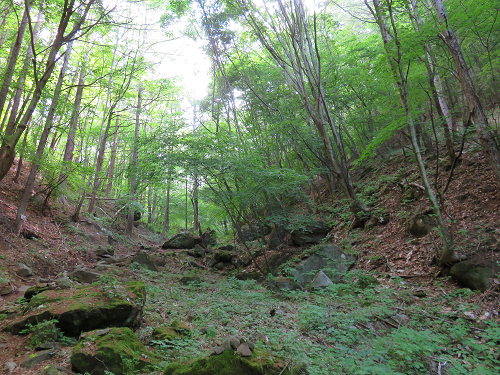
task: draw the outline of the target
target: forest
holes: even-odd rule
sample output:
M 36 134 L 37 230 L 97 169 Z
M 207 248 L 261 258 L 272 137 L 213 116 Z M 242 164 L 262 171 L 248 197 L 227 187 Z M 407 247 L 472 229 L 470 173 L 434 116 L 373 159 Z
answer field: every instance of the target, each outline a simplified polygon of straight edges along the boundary
M 98 2 L 13 3 L 6 1 L 2 9 L 2 52 L 3 68 L 0 101 L 2 145 L 0 164 L 0 178 L 5 178 L 17 154 L 20 160 L 16 173 L 23 167 L 22 160 L 31 162 L 30 173 L 17 212 L 14 231 L 19 233 L 37 172 L 42 175 L 43 192 L 38 192 L 47 204 L 49 196 L 64 196 L 76 203 L 72 218 L 77 221 L 81 211 L 99 215 L 99 200 L 115 199 L 117 211 L 129 213 L 127 232 L 132 235 L 134 212 L 146 215 L 148 223 L 165 235 L 173 228 L 232 227 L 236 230 L 245 224 L 259 225 L 265 221 L 284 222 L 290 202 L 305 201 L 302 186 L 319 178 L 326 180 L 329 192 L 341 191 L 347 206 L 361 222 L 374 215 L 353 184 L 352 167 L 402 148 L 415 155 L 422 184 L 437 216 L 446 249 L 442 262 L 453 259 L 453 244 L 438 203 L 439 187 L 432 186 L 421 155 L 435 154 L 452 164 L 459 158 L 460 147 L 473 139 L 481 144 L 496 175 L 500 179 L 500 159 L 496 137 L 498 126 L 498 5 L 495 1 L 479 5 L 466 2 L 350 2 L 307 4 L 300 2 L 183 2 L 105 5 Z M 197 41 L 210 61 L 209 82 L 204 99 L 191 98 L 176 77 L 156 79 L 154 45 L 161 41 L 156 33 L 161 29 L 165 39 L 191 38 Z M 148 20 L 148 12 L 163 12 L 156 24 Z M 142 13 L 146 21 L 140 24 L 131 12 Z M 290 230 L 298 223 L 286 222 Z
M 362 232 L 368 248 L 381 248 L 384 242 L 369 233 L 388 233 L 387 221 L 404 220 L 412 234 L 412 226 L 432 227 L 432 240 L 426 241 L 425 269 L 435 277 L 447 276 L 452 266 L 477 254 L 491 254 L 491 278 L 500 271 L 497 246 L 493 251 L 485 237 L 497 244 L 497 196 L 500 179 L 500 1 L 438 0 L 122 0 L 0 0 L 0 190 L 10 191 L 15 183 L 19 190 L 0 216 L 3 233 L 29 239 L 36 224 L 30 211 L 35 205 L 41 216 L 53 221 L 61 238 L 63 225 L 74 229 L 87 220 L 117 232 L 109 241 L 139 244 L 145 237 L 144 228 L 154 236 L 156 245 L 185 232 L 199 239 L 206 250 L 211 232 L 219 241 L 236 244 L 255 270 L 269 278 L 277 275 L 272 251 L 314 243 L 296 239 L 303 233 L 313 233 L 326 222 L 326 241 L 356 248 Z M 445 367 L 447 362 L 427 353 L 437 366 L 417 362 L 412 368 L 413 349 L 403 348 L 390 359 L 377 357 L 383 340 L 379 336 L 365 366 L 358 367 L 362 354 L 345 349 L 343 363 L 332 365 L 339 357 L 309 357 L 308 349 L 271 349 L 293 355 L 283 368 L 298 374 L 291 364 L 306 363 L 310 374 L 461 373 L 494 374 L 499 368 L 499 327 L 482 328 L 484 342 L 492 348 L 466 364 Z M 470 231 L 480 211 L 491 219 L 491 228 L 471 237 Z M 297 324 L 323 332 L 319 307 Z M 474 288 L 490 294 L 480 300 L 498 308 L 498 293 L 489 286 Z M 365 251 L 365 270 L 382 260 L 376 250 Z M 475 196 L 475 213 L 467 214 L 457 204 Z M 418 351 L 429 341 L 435 353 L 440 345 L 426 334 L 419 336 Z M 402 207 L 396 214 L 387 196 L 398 190 Z M 238 290 L 252 290 L 254 283 L 232 279 Z M 377 270 L 397 267 L 387 254 Z M 353 276 L 360 284 L 374 276 L 357 275 Z M 165 374 L 190 374 L 168 367 Z M 418 252 L 419 240 L 405 239 Z M 277 261 L 280 272 L 287 273 L 286 265 Z M 411 260 L 412 251 L 400 259 Z M 117 280 L 104 280 L 115 287 Z

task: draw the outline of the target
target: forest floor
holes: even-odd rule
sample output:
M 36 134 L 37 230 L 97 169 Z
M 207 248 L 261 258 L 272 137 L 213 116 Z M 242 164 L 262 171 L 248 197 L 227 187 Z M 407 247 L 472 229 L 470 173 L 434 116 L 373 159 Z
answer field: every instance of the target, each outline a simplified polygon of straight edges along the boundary
M 367 163 L 355 171 L 356 186 L 373 211 L 390 217 L 389 222 L 367 231 L 351 228 L 352 221 L 340 197 L 331 197 L 319 186 L 312 194 L 320 211 L 335 223 L 328 240 L 359 256 L 357 263 L 343 283 L 326 292 L 312 293 L 308 291 L 272 294 L 264 283 L 235 280 L 228 270 L 191 269 L 189 256 L 182 250 L 162 250 L 160 236 L 140 222 L 132 238 L 126 237 L 124 219 L 111 220 L 115 209 L 109 204 L 101 203 L 102 217 L 84 216 L 78 224 L 68 220 L 74 207 L 69 202 L 51 201 L 49 215 L 43 216 L 36 199 L 29 207 L 24 227 L 39 238 L 26 239 L 13 234 L 11 229 L 28 171 L 25 166 L 18 183 L 13 182 L 16 164 L 0 185 L 0 284 L 12 286 L 12 293 L 0 297 L 0 314 L 16 303 L 28 287 L 79 267 L 91 267 L 98 261 L 93 250 L 109 245 L 101 227 L 111 230 L 116 241 L 113 245 L 118 256 L 136 253 L 141 247 L 166 260 L 157 273 L 132 266 L 116 268 L 111 276 L 119 280 L 140 279 L 146 282 L 148 293 L 144 325 L 135 333 L 144 343 L 149 344 L 152 328 L 179 319 L 192 327 L 190 336 L 173 343 L 157 344 L 153 349 L 167 361 L 190 359 L 209 352 L 215 341 L 234 334 L 262 337 L 261 345 L 286 359 L 288 364 L 306 363 L 311 374 L 363 373 L 448 374 L 500 374 L 500 304 L 498 280 L 484 293 L 467 291 L 447 277 L 447 270 L 436 266 L 434 260 L 441 247 L 441 240 L 436 230 L 421 238 L 412 238 L 406 229 L 409 218 L 431 209 L 420 191 L 420 180 L 415 166 L 400 153 L 383 161 Z M 500 192 L 483 155 L 478 150 L 468 149 L 464 153 L 442 202 L 458 253 L 469 257 L 474 254 L 500 260 Z M 26 337 L 0 332 L 0 372 L 9 373 L 2 366 L 9 361 L 18 363 L 33 354 Z M 37 374 L 50 363 L 70 368 L 71 347 L 64 347 L 57 356 L 28 370 L 15 369 L 11 374 Z M 437 179 L 435 159 L 427 160 L 432 182 L 442 190 L 450 174 L 445 161 L 440 161 Z M 196 272 L 204 282 L 186 286 L 179 284 L 179 279 L 188 272 Z M 367 289 L 359 287 L 359 281 L 367 273 L 374 275 L 379 284 Z M 34 277 L 21 277 L 16 274 L 21 262 L 34 270 Z M 395 317 L 402 316 L 411 323 L 402 325 Z M 0 320 L 0 328 L 8 322 Z

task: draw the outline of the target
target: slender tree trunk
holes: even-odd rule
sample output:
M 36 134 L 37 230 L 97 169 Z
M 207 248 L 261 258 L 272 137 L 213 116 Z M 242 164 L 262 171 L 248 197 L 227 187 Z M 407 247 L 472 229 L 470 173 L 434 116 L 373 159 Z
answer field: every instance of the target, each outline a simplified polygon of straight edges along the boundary
M 2 114 L 6 99 L 8 94 L 16 63 L 18 58 L 22 43 L 24 34 L 28 23 L 28 19 L 30 8 L 31 8 L 32 0 L 25 2 L 25 7 L 23 15 L 18 30 L 16 38 L 11 48 L 8 60 L 7 65 L 4 72 L 4 79 L 1 84 L 0 93 L 0 115 Z
M 432 0 L 440 24 L 443 28 L 440 34 L 441 38 L 447 46 L 452 56 L 454 65 L 456 71 L 469 108 L 470 113 L 476 129 L 476 133 L 485 153 L 496 176 L 497 182 L 500 182 L 500 153 L 496 141 L 488 127 L 488 120 L 476 91 L 468 66 L 465 60 L 457 37 L 448 21 L 447 13 L 444 7 L 442 0 Z
M 36 159 L 32 163 L 31 168 L 19 206 L 16 215 L 14 226 L 14 232 L 18 234 L 22 228 L 24 220 L 23 220 L 35 181 L 37 173 L 44 157 L 44 152 L 48 136 L 53 126 L 53 122 L 59 99 L 61 92 L 62 84 L 65 77 L 73 42 L 71 41 L 68 45 L 65 53 L 64 60 L 56 85 L 45 125 L 39 141 L 36 153 Z
M 154 190 L 152 206 L 151 210 L 151 214 L 152 220 L 151 224 L 152 224 L 157 221 L 156 220 L 155 216 L 157 204 L 157 194 L 156 190 Z
M 107 112 L 109 99 L 112 91 L 113 75 L 113 70 L 119 43 L 121 37 L 117 35 L 117 40 L 115 46 L 110 71 L 110 77 L 108 81 L 108 85 L 104 111 L 101 126 L 99 140 L 100 140 L 99 147 L 97 151 L 96 168 L 90 202 L 89 201 L 88 212 L 92 214 L 96 202 L 97 194 L 100 184 L 100 175 L 104 158 L 104 154 L 112 118 L 115 109 L 121 99 L 125 94 L 129 88 L 132 77 L 132 72 L 128 76 L 124 75 L 119 94 Z M 108 121 L 103 135 L 103 129 L 107 119 Z M 134 56 L 132 67 L 132 71 L 136 60 Z M 127 66 L 130 60 L 131 59 L 127 59 Z
M 2 120 L 2 122 L 0 126 L 0 133 L 3 133 L 4 126 L 6 121 L 9 116 L 9 112 L 11 108 L 13 100 L 12 96 L 8 104 L 7 110 L 6 110 Z
M 188 228 L 188 182 L 187 177 L 186 175 L 185 184 L 185 229 L 187 232 Z
M 105 197 L 109 197 L 113 186 L 114 172 L 116 160 L 117 148 L 118 144 L 119 124 L 120 116 L 117 114 L 116 119 L 115 130 L 114 135 L 109 164 L 108 173 L 108 182 L 105 193 Z
M 114 105 L 110 110 L 106 127 L 100 143 L 100 146 L 98 150 L 98 154 L 96 162 L 95 170 L 95 174 L 91 196 L 91 197 L 87 211 L 89 213 L 93 213 L 95 205 L 97 198 L 97 193 L 100 186 L 101 180 L 100 174 L 101 174 L 103 164 L 106 145 L 107 140 L 114 112 Z
M 85 63 L 81 68 L 79 76 L 75 99 L 70 120 L 69 127 L 63 158 L 64 170 L 67 175 L 69 164 L 72 160 L 75 146 L 75 141 L 76 133 L 78 126 L 80 115 L 80 110 L 81 102 L 83 94 L 85 74 Z M 64 191 L 66 187 L 66 179 L 61 185 L 61 189 Z M 88 122 L 88 116 L 86 120 Z
M 451 127 L 451 118 L 446 99 L 442 92 L 441 80 L 435 70 L 437 66 L 432 48 L 429 44 L 426 44 L 424 48 L 426 56 L 424 56 L 422 60 L 426 67 L 428 74 L 429 86 L 431 90 L 431 95 L 438 113 L 439 123 L 443 131 L 447 151 L 450 164 L 453 164 L 455 158 L 455 154 L 450 131 Z M 415 31 L 420 32 L 422 21 L 417 6 L 416 0 L 410 0 L 411 9 L 409 12 L 413 13 L 416 22 L 413 23 Z
M 1 20 L 0 30 L 2 30 L 0 37 L 0 48 L 2 48 L 5 41 L 6 40 L 10 30 L 9 30 L 5 27 L 8 19 L 9 14 L 11 9 L 10 4 L 6 6 L 5 6 L 3 10 L 2 21 Z
M 17 183 L 21 173 L 23 164 L 23 156 L 22 154 L 19 158 L 16 174 L 13 180 L 16 184 Z M 26 130 L 23 141 L 24 146 L 26 146 L 28 133 L 29 133 L 29 124 Z
M 32 45 L 31 44 L 28 46 L 22 69 L 18 79 L 10 113 L 5 132 L 5 135 L 13 135 L 16 125 L 16 121 L 23 91 L 24 85 L 29 68 L 31 64 L 31 59 L 33 54 L 33 50 L 32 46 L 36 44 L 37 41 L 39 28 L 42 14 L 43 13 L 39 12 L 35 25 L 33 33 L 33 38 Z
M 405 72 L 405 68 L 403 65 L 400 41 L 398 37 L 396 25 L 393 14 L 392 4 L 389 0 L 386 4 L 388 15 L 391 25 L 389 30 L 386 21 L 386 14 L 382 8 L 380 0 L 373 0 L 374 10 L 368 5 L 368 0 L 364 0 L 366 5 L 370 10 L 379 26 L 384 46 L 391 70 L 396 81 L 402 106 L 404 108 L 407 119 L 413 151 L 417 159 L 417 166 L 428 198 L 433 208 L 443 240 L 443 249 L 441 253 L 440 262 L 443 265 L 451 263 L 454 259 L 454 248 L 452 236 L 443 220 L 439 204 L 430 184 L 417 140 L 417 136 L 411 110 L 409 94 Z
M 166 234 L 170 229 L 170 224 L 169 220 L 170 214 L 170 192 L 171 182 L 170 175 L 167 182 L 166 204 L 165 211 L 164 220 L 163 225 L 162 236 L 164 239 Z
M 72 40 L 85 20 L 88 13 L 95 0 L 89 0 L 85 7 L 81 12 L 80 17 L 75 23 L 71 31 L 65 35 L 66 29 L 75 11 L 73 8 L 74 4 L 74 0 L 65 0 L 64 7 L 61 13 L 61 18 L 56 36 L 49 50 L 44 72 L 41 77 L 37 79 L 33 95 L 12 136 L 4 139 L 0 148 L 0 181 L 4 178 L 13 162 L 15 154 L 15 148 L 27 126 L 28 122 L 32 115 L 41 97 L 42 93 L 54 70 L 56 61 L 56 57 L 60 49 L 65 42 Z
M 127 234 L 131 236 L 133 232 L 134 214 L 135 209 L 134 204 L 136 201 L 137 179 L 137 175 L 139 147 L 140 125 L 141 125 L 140 118 L 142 110 L 142 98 L 143 86 L 142 81 L 139 85 L 137 100 L 135 127 L 133 146 L 132 157 L 132 172 L 130 180 L 130 197 L 132 204 L 130 208 L 128 213 L 127 228 Z

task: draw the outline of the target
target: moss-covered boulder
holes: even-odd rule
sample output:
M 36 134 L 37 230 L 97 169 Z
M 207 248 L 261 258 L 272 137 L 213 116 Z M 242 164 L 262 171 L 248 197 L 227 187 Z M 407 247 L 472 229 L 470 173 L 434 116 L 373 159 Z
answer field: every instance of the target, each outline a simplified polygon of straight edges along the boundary
M 147 350 L 145 346 L 141 343 L 129 328 L 113 328 L 106 334 L 102 336 L 96 331 L 92 332 L 79 342 L 74 349 L 71 358 L 72 370 L 79 373 L 87 373 L 91 375 L 104 375 L 107 371 L 117 375 L 133 373 L 136 371 L 153 371 L 154 367 L 159 361 L 155 355 Z
M 500 267 L 495 260 L 482 259 L 478 257 L 477 258 L 464 261 L 457 263 L 450 268 L 450 276 L 456 280 L 460 284 L 473 290 L 486 291 L 492 282 L 493 278 L 500 273 Z
M 255 349 L 251 357 L 242 357 L 232 350 L 224 351 L 222 354 L 199 359 L 189 364 L 172 363 L 164 370 L 164 375 L 265 375 L 291 375 L 300 373 L 300 369 L 296 369 L 291 371 L 286 368 L 286 363 L 282 360 L 265 351 Z
M 19 334 L 30 325 L 35 325 L 40 322 L 55 319 L 59 322 L 55 325 L 67 336 L 77 337 L 83 332 L 89 331 L 101 328 L 116 327 L 135 327 L 142 317 L 146 294 L 145 284 L 141 281 L 134 281 L 125 283 L 95 284 L 77 289 L 70 289 L 58 291 L 54 290 L 49 290 L 33 296 L 29 303 L 27 312 L 23 316 L 16 318 L 3 329 L 14 334 Z
M 175 320 L 168 326 L 162 326 L 154 328 L 152 334 L 152 340 L 160 341 L 167 340 L 171 341 L 177 339 L 184 337 L 189 335 L 190 331 L 190 327 L 186 323 Z

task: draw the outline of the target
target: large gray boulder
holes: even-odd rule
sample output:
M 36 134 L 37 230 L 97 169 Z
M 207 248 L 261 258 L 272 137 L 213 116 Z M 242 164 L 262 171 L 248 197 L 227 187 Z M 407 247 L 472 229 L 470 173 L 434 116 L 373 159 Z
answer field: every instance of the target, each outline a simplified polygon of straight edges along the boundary
M 246 225 L 241 228 L 242 239 L 246 242 L 250 242 L 256 240 L 260 237 L 266 236 L 267 235 L 271 233 L 271 227 L 267 225 L 262 225 L 260 226 L 256 225 L 252 228 Z
M 312 282 L 318 271 L 323 270 L 332 282 L 338 282 L 343 276 L 356 262 L 356 256 L 342 252 L 336 245 L 330 244 L 322 246 L 313 254 L 301 262 L 298 268 L 292 272 L 293 275 L 298 282 L 304 287 Z
M 318 221 L 314 223 L 307 226 L 306 228 L 298 230 L 294 230 L 292 233 L 292 237 L 293 243 L 297 246 L 313 245 L 318 244 L 326 237 L 331 229 L 330 225 L 323 221 Z
M 151 271 L 155 271 L 157 272 L 158 270 L 153 261 L 148 254 L 144 252 L 140 252 L 131 258 L 131 263 L 134 263 L 139 265 Z
M 202 241 L 200 237 L 186 232 L 176 234 L 165 242 L 162 246 L 163 249 L 193 249 L 197 245 L 201 245 Z
M 485 291 L 489 286 L 493 278 L 500 273 L 500 267 L 495 260 L 476 259 L 478 258 L 457 263 L 450 268 L 450 276 L 463 286 L 474 290 Z

